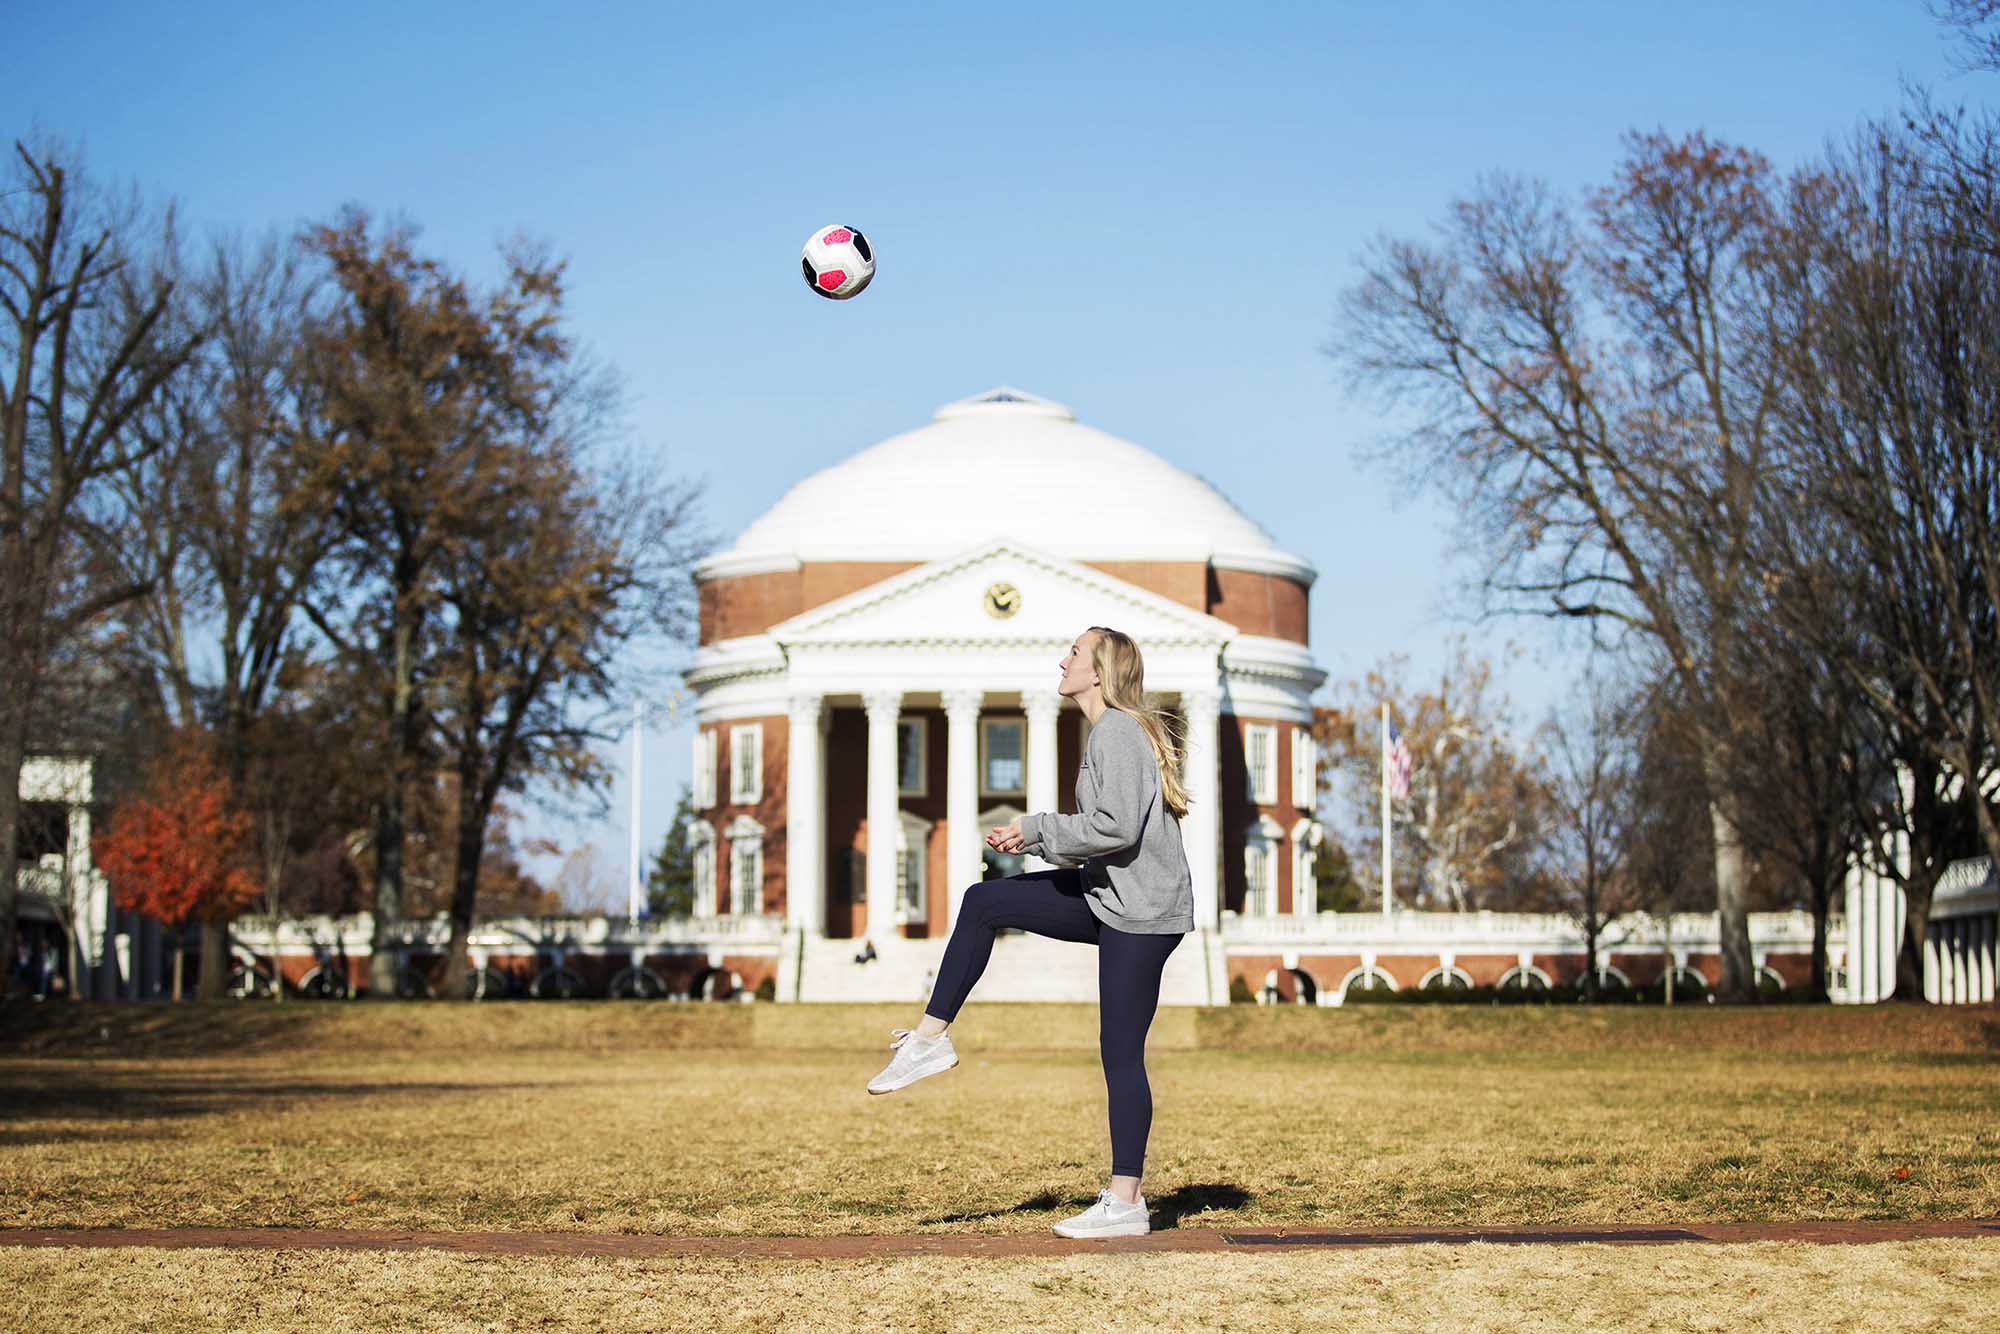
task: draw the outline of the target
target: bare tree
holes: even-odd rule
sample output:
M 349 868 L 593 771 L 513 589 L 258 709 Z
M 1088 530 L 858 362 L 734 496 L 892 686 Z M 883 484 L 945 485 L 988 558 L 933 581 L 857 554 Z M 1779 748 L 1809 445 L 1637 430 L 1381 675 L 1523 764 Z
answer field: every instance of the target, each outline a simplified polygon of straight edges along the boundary
M 1612 184 L 1592 197 L 1584 224 L 1542 185 L 1496 178 L 1453 206 L 1433 245 L 1398 239 L 1377 245 L 1347 300 L 1344 335 L 1331 351 L 1359 376 L 1417 412 L 1389 453 L 1412 476 L 1450 486 L 1489 562 L 1482 593 L 1491 610 L 1613 623 L 1654 644 L 1695 711 L 1699 754 L 1720 778 L 1729 737 L 1722 666 L 1738 628 L 1775 394 L 1763 300 L 1768 165 L 1758 156 L 1693 135 L 1681 140 L 1635 135 Z M 1746 902 L 1747 869 L 1732 813 L 1720 798 L 1711 812 L 1726 999 L 1755 999 Z
M 1933 0 L 1930 11 L 1940 23 L 1954 31 L 1958 42 L 1957 58 L 1966 70 L 2000 71 L 2000 0 Z
M 1897 839 L 1908 858 L 1878 856 L 1882 869 L 1902 880 L 1908 909 L 1898 968 L 1897 995 L 1922 996 L 1922 954 L 1934 882 L 1974 830 L 2000 865 L 2000 652 L 2000 363 L 2000 148 L 1990 129 L 1947 146 L 1873 126 L 1794 189 L 1788 212 L 1779 313 L 1788 390 L 1776 415 L 1785 446 L 1774 468 L 1805 506 L 1802 522 L 1774 513 L 1768 532 L 1774 610 L 1787 630 L 1839 672 L 1841 689 L 1868 715 L 1874 751 L 1899 770 L 1897 822 L 1881 832 Z
M 1702 760 L 1696 731 L 1670 679 L 1654 681 L 1633 708 L 1635 765 L 1628 793 L 1629 811 L 1617 865 L 1618 895 L 1662 928 L 1670 927 L 1674 914 L 1695 910 L 1715 902 L 1712 800 L 1708 787 L 1709 775 Z M 1664 996 L 1671 1002 L 1675 966 L 1671 939 L 1662 934 Z
M 63 151 L 17 143 L 0 188 L 0 682 L 0 831 L 0 912 L 0 957 L 13 958 L 17 929 L 17 850 L 12 833 L 19 819 L 19 778 L 51 665 L 146 587 L 120 576 L 115 547 L 128 514 L 113 483 L 145 458 L 150 447 L 133 435 L 133 421 L 185 364 L 200 338 L 176 311 L 170 220 L 150 253 L 142 236 L 145 221 L 135 205 L 109 198 L 72 171 Z
M 696 491 L 665 478 L 634 478 L 597 492 L 572 467 L 563 440 L 544 438 L 521 450 L 508 481 L 494 491 L 508 496 L 478 533 L 454 545 L 441 568 L 440 650 L 436 680 L 438 748 L 453 770 L 458 807 L 445 995 L 461 995 L 489 823 L 499 796 L 537 781 L 584 790 L 600 789 L 606 775 L 600 753 L 626 715 L 614 706 L 619 655 L 636 637 L 685 631 L 690 613 L 691 565 L 701 542 L 692 525 Z
M 1408 794 L 1392 803 L 1393 854 L 1402 884 L 1414 882 L 1413 901 L 1457 911 L 1509 906 L 1523 887 L 1525 863 L 1543 817 L 1544 786 L 1515 752 L 1506 734 L 1506 706 L 1493 684 L 1491 662 L 1460 643 L 1435 689 L 1417 690 L 1403 677 L 1408 664 L 1394 657 L 1347 687 L 1339 709 L 1328 716 L 1329 769 L 1343 777 L 1356 818 L 1351 831 L 1355 851 L 1367 867 L 1380 866 L 1381 836 L 1374 818 L 1382 773 L 1375 707 L 1389 701 L 1412 759 Z
M 1550 811 L 1540 846 L 1547 864 L 1556 903 L 1577 925 L 1585 939 L 1586 967 L 1581 987 L 1593 994 L 1601 982 L 1600 953 L 1620 918 L 1640 906 L 1620 872 L 1633 813 L 1636 756 L 1632 733 L 1631 704 L 1595 671 L 1588 671 L 1568 708 L 1553 710 L 1537 734 L 1547 768 Z

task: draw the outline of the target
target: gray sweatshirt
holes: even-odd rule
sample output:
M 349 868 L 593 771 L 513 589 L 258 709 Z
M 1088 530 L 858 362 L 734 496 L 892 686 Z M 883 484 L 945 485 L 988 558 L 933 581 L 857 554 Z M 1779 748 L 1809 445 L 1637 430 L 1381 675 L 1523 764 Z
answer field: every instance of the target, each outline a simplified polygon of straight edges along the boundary
M 1090 730 L 1075 784 L 1079 814 L 1037 813 L 1021 817 L 1025 851 L 1059 865 L 1082 868 L 1087 904 L 1100 921 L 1121 931 L 1138 934 L 1178 934 L 1194 928 L 1192 885 L 1179 825 L 1164 809 L 1156 757 L 1143 728 L 1131 714 L 1110 707 Z

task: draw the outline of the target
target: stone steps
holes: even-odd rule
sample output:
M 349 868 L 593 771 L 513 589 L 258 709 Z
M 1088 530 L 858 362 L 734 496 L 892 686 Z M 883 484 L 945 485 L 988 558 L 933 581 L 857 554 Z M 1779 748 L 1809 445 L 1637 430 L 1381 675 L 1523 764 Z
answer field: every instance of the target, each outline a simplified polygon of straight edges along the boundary
M 876 957 L 865 963 L 854 962 L 864 943 L 853 939 L 821 939 L 796 935 L 784 945 L 779 997 L 787 1001 L 906 1001 L 918 1005 L 927 997 L 946 943 L 943 938 L 914 940 L 888 936 L 875 941 Z M 989 965 L 973 994 L 977 1000 L 1010 1002 L 1095 1002 L 1098 998 L 1094 947 L 1012 932 L 996 940 Z M 1169 959 L 1162 980 L 1162 1005 L 1203 1005 L 1226 1000 L 1226 976 L 1220 942 L 1209 932 L 1188 935 Z

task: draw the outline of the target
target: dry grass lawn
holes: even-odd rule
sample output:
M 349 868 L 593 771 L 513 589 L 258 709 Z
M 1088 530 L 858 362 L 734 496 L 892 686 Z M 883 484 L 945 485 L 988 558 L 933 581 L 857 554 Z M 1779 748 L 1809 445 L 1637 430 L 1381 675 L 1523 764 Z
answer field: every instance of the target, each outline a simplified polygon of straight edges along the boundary
M 959 1069 L 886 1099 L 862 1094 L 901 1009 L 525 1003 L 501 1006 L 60 1007 L 0 1013 L 0 1226 L 314 1226 L 782 1234 L 1040 1231 L 1094 1194 L 1107 1167 L 1104 1097 L 1090 1008 L 970 1006 L 961 1022 Z M 1163 1015 L 1150 1059 L 1157 1106 L 1146 1190 L 1162 1223 L 1216 1226 L 1628 1223 L 2000 1216 L 2000 1028 L 1993 1011 L 1874 1010 L 1360 1009 L 1276 1013 L 1239 1009 Z M 464 1265 L 468 1274 L 512 1273 L 497 1262 L 353 1258 L 286 1261 L 303 1265 Z M 214 1256 L 133 1258 L 130 1265 L 226 1264 Z M 1362 1265 L 1322 1256 L 1261 1265 Z M 277 1261 L 237 1257 L 244 1274 Z
M 1036 1259 L 773 1262 L 557 1260 L 404 1253 L 0 1249 L 0 1278 L 13 1322 L 21 1329 L 380 1329 L 481 1330 L 500 1328 L 1046 1330 L 1233 1328 L 1513 1330 L 1526 1328 L 1877 1331 L 1979 1328 L 1990 1323 L 2000 1279 L 2000 1246 L 1977 1241 L 1924 1241 L 1860 1246 L 1758 1245 L 1643 1247 L 1421 1247 L 1273 1255 L 1165 1254 Z

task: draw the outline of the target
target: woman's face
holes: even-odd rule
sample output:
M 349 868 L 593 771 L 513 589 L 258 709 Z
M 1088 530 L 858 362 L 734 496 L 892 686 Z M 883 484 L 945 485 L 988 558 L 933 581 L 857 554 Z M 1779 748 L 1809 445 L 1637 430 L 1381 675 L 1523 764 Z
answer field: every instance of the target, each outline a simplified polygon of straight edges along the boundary
M 1077 638 L 1061 661 L 1062 674 L 1057 693 L 1064 697 L 1074 697 L 1100 684 L 1094 660 L 1094 645 L 1099 636 L 1095 631 L 1087 630 Z

